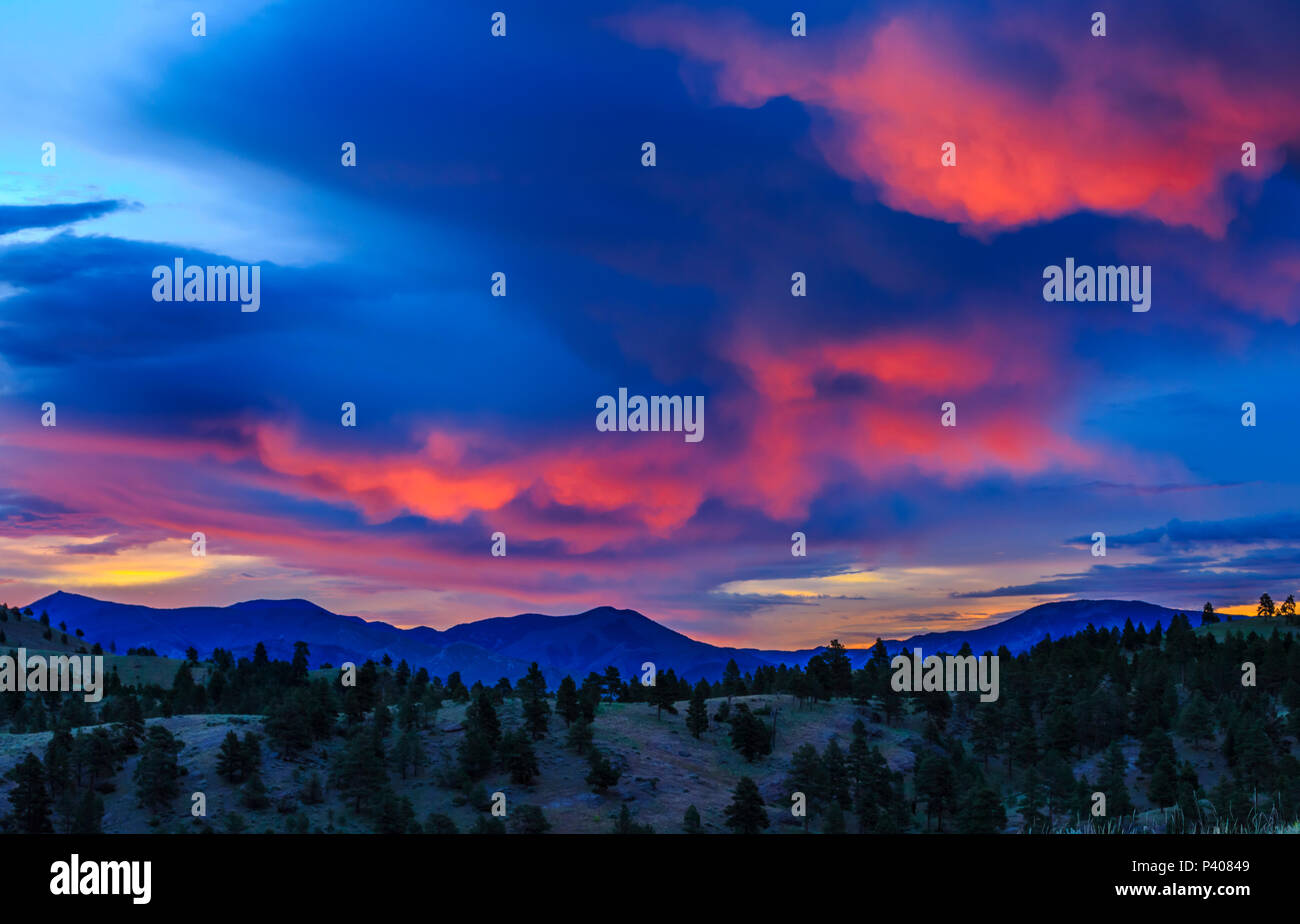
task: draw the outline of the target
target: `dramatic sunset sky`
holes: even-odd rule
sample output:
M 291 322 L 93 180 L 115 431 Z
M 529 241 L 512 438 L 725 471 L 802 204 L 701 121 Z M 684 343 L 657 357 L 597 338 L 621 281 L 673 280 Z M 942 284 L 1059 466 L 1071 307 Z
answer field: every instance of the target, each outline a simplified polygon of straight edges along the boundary
M 0 4 L 0 599 L 23 604 L 58 589 L 158 607 L 301 596 L 341 613 L 439 627 L 488 616 L 621 605 L 706 641 L 761 647 L 850 643 L 966 625 L 1058 598 L 1105 597 L 1227 608 L 1300 590 L 1300 6 L 1287 2 L 869 4 L 536 2 L 84 2 Z M 596 399 L 621 387 L 638 394 L 705 395 L 705 435 L 596 432 Z M 1152 266 L 1152 307 L 1043 301 L 1043 268 L 1065 262 Z M 153 266 L 258 263 L 262 306 L 152 301 Z M 808 12 L 808 37 L 790 36 L 791 9 Z M 1089 35 L 1095 8 L 1108 12 L 1107 37 Z M 957 402 L 958 427 L 940 427 L 942 402 Z M 356 402 L 359 427 L 340 426 L 342 402 Z M 207 12 L 207 37 L 190 35 L 193 9 Z M 808 557 L 790 555 L 793 531 L 807 533 Z M 943 142 L 957 143 L 958 166 L 940 167 Z M 1089 536 L 1105 531 L 1109 555 L 1092 557 Z M 357 167 L 340 165 L 342 142 L 357 143 Z M 506 558 L 488 554 L 496 530 L 508 535 Z M 489 35 L 496 9 L 507 13 L 507 37 Z M 193 531 L 207 534 L 207 557 L 190 555 Z M 657 167 L 641 166 L 642 142 L 657 144 Z M 790 293 L 794 271 L 807 273 L 808 297 Z M 1242 142 L 1257 145 L 1258 167 L 1241 165 Z M 1240 425 L 1245 401 L 1257 404 L 1258 427 Z M 40 426 L 45 401 L 57 404 L 57 427 Z M 506 298 L 488 292 L 496 271 L 507 273 Z M 41 166 L 42 143 L 57 144 L 57 166 Z

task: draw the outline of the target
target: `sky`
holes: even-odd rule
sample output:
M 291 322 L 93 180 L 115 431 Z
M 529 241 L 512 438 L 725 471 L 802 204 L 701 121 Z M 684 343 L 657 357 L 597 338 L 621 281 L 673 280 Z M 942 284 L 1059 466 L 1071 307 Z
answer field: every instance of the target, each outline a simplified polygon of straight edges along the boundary
M 164 607 L 299 596 L 352 616 L 440 628 L 483 617 L 627 606 L 697 639 L 745 647 L 790 648 L 975 626 L 1054 599 L 1115 598 L 1244 611 L 1266 590 L 1277 600 L 1300 589 L 1300 484 L 1296 389 L 1300 328 L 1300 9 L 1290 3 L 1165 2 L 1108 8 L 1105 36 L 1092 35 L 1095 2 L 807 4 L 806 35 L 792 36 L 791 3 L 509 2 L 504 37 L 491 34 L 502 0 L 450 4 L 247 0 L 203 4 L 206 35 L 193 35 L 194 2 L 0 4 L 0 598 L 22 605 L 56 590 Z M 597 399 L 619 392 L 703 397 L 705 435 L 598 430 Z M 1044 268 L 1074 264 L 1150 266 L 1150 304 L 1044 300 Z M 154 301 L 154 271 L 183 264 L 260 266 L 260 309 L 228 301 Z

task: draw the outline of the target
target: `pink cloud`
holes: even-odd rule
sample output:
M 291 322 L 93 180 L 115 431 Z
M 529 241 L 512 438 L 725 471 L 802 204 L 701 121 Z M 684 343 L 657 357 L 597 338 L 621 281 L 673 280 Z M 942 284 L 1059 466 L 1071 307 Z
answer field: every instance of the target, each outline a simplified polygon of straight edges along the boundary
M 790 97 L 816 110 L 828 123 L 815 131 L 815 141 L 830 165 L 843 175 L 876 183 L 882 201 L 894 208 L 987 231 L 1010 228 L 1086 210 L 1133 214 L 1220 235 L 1231 215 L 1220 191 L 1223 178 L 1234 171 L 1258 178 L 1280 163 L 1275 152 L 1298 137 L 1295 84 L 1261 85 L 1219 69 L 1210 61 L 1161 48 L 1150 31 L 1136 36 L 1091 38 L 1085 19 L 1067 34 L 1055 18 L 999 13 L 988 23 L 908 13 L 871 26 L 840 26 L 834 38 L 795 40 L 780 30 L 762 29 L 740 16 L 720 17 L 674 8 L 617 19 L 616 28 L 637 44 L 668 49 L 713 67 L 717 94 L 726 103 L 754 108 L 778 97 Z M 1034 74 L 1015 74 L 993 54 L 981 54 L 983 39 L 1013 37 L 1033 42 L 1048 56 L 1058 80 L 1048 88 Z M 1248 139 L 1258 146 L 1261 167 L 1247 172 L 1240 164 L 1241 144 Z M 957 167 L 940 167 L 940 146 L 949 140 L 957 144 Z

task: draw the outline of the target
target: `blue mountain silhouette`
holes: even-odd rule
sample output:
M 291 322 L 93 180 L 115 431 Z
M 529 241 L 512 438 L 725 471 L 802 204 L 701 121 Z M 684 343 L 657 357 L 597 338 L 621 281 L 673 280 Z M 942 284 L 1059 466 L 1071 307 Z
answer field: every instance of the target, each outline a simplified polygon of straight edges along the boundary
M 60 591 L 30 604 L 32 610 L 84 631 L 88 639 L 119 650 L 146 645 L 164 656 L 181 657 L 191 645 L 205 657 L 217 646 L 248 657 L 261 641 L 272 658 L 289 659 L 295 640 L 309 643 L 312 665 L 381 659 L 385 653 L 442 677 L 458 670 L 466 683 L 521 677 L 533 661 L 538 662 L 552 688 L 567 674 L 579 680 L 592 671 L 602 673 L 613 664 L 625 678 L 642 674 L 646 661 L 690 679 L 719 679 L 729 659 L 734 659 L 744 674 L 764 665 L 803 665 L 822 648 L 793 651 L 719 647 L 690 638 L 632 610 L 601 607 L 574 615 L 554 616 L 531 613 L 461 624 L 442 631 L 424 627 L 405 629 L 330 612 L 304 599 L 254 600 L 224 606 L 164 609 L 105 601 Z M 1042 604 L 998 623 L 971 630 L 931 633 L 885 642 L 890 654 L 920 646 L 925 653 L 956 652 L 967 641 L 976 654 L 1006 646 L 1014 655 L 1050 635 L 1055 639 L 1092 625 L 1099 629 L 1123 625 L 1127 618 L 1150 629 L 1158 622 L 1166 627 L 1177 611 L 1139 601 L 1081 600 Z M 855 668 L 867 660 L 868 649 L 849 650 Z

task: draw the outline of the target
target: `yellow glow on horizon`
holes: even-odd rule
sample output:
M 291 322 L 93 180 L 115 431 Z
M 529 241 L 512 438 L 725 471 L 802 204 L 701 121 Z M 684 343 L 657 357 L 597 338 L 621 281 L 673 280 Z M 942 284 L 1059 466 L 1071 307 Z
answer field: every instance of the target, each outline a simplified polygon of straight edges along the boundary
M 266 563 L 256 556 L 220 555 L 193 556 L 191 540 L 184 538 L 165 539 L 143 545 L 100 554 L 68 550 L 77 547 L 92 546 L 110 539 L 112 535 L 91 537 L 44 535 L 30 538 L 0 537 L 0 556 L 5 564 L 7 573 L 37 584 L 65 590 L 101 587 L 136 587 L 165 584 L 221 570 L 247 568 Z

